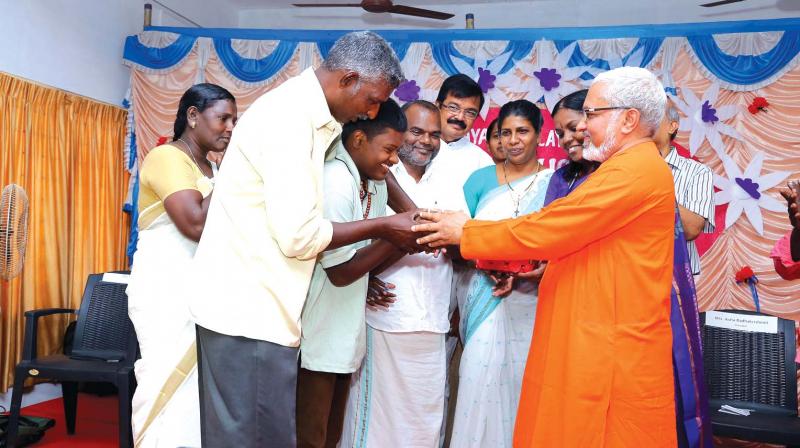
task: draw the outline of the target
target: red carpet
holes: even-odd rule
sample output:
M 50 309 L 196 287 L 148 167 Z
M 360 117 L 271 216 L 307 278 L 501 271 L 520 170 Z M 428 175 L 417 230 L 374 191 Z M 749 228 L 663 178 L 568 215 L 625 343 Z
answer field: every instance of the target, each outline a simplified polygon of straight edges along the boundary
M 26 415 L 53 418 L 56 422 L 55 426 L 47 431 L 45 437 L 32 447 L 67 448 L 83 448 L 116 447 L 118 438 L 117 396 L 100 397 L 89 394 L 79 393 L 78 398 L 78 408 L 76 417 L 75 434 L 71 436 L 67 435 L 64 417 L 62 400 L 59 398 L 23 408 L 22 414 Z

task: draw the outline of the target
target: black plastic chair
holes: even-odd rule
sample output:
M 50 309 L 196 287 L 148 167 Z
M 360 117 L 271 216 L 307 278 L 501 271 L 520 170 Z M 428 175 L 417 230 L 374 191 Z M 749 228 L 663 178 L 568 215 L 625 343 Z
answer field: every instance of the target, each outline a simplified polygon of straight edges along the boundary
M 797 407 L 797 368 L 795 364 L 795 321 L 778 318 L 777 333 L 738 330 L 706 325 L 706 313 L 701 313 L 704 365 L 706 382 L 708 387 L 713 435 L 750 441 L 800 446 L 800 420 Z M 728 405 L 736 408 L 753 410 L 748 417 L 719 412 L 722 405 Z M 726 310 L 721 312 L 743 316 L 769 316 L 764 314 L 739 310 Z
M 12 448 L 16 441 L 24 381 L 29 376 L 62 381 L 63 399 L 67 433 L 71 435 L 75 433 L 78 382 L 108 382 L 117 385 L 119 401 L 119 447 L 132 447 L 131 422 L 131 399 L 135 384 L 133 366 L 137 357 L 138 345 L 134 329 L 128 315 L 126 288 L 128 284 L 103 281 L 103 274 L 91 274 L 88 279 L 80 308 L 77 313 L 77 322 L 71 355 L 58 354 L 44 357 L 37 357 L 37 324 L 40 317 L 55 314 L 72 314 L 75 310 L 58 308 L 29 311 L 25 313 L 26 322 L 22 360 L 16 367 L 12 396 L 7 444 Z

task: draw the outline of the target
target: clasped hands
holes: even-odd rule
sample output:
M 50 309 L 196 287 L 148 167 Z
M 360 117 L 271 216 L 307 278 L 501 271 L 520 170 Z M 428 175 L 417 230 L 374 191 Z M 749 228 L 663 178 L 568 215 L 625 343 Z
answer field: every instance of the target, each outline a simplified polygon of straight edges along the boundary
M 397 214 L 388 218 L 387 224 L 383 230 L 383 238 L 409 254 L 421 252 L 431 252 L 438 253 L 438 249 L 448 245 L 456 245 L 460 243 L 461 235 L 464 224 L 469 219 L 468 215 L 462 212 L 442 211 L 426 209 L 419 209 Z
M 460 245 L 464 225 L 470 218 L 466 213 L 459 211 L 444 211 L 425 209 L 421 209 L 416 213 L 415 220 L 416 224 L 410 228 L 413 231 L 423 235 L 416 240 L 417 244 L 426 245 L 431 248 L 439 248 L 450 245 Z
M 411 230 L 425 234 L 417 240 L 417 244 L 425 244 L 433 248 L 439 248 L 450 245 L 460 245 L 464 226 L 470 218 L 466 213 L 455 211 L 438 211 L 420 210 L 415 220 L 419 223 L 413 226 Z M 546 262 L 538 262 L 536 269 L 529 272 L 513 274 L 506 272 L 486 271 L 490 278 L 495 284 L 492 294 L 497 297 L 506 297 L 512 290 L 516 279 L 527 279 L 536 281 L 540 280 L 546 267 Z

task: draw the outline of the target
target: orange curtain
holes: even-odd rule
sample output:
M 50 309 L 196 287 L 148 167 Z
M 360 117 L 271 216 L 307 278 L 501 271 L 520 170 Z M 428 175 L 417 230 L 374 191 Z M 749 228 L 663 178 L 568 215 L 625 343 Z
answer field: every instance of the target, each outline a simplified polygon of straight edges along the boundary
M 128 216 L 121 211 L 128 182 L 128 175 L 123 166 L 123 147 L 127 111 L 120 108 L 0 73 L 0 188 L 10 183 L 20 184 L 26 191 L 29 201 L 28 245 L 22 274 L 10 281 L 0 281 L 0 392 L 5 392 L 13 383 L 13 370 L 21 353 L 24 331 L 24 311 L 53 307 L 78 308 L 88 274 L 126 268 L 125 247 L 128 234 Z M 60 352 L 64 329 L 69 320 L 66 316 L 43 317 L 40 323 L 38 352 L 40 356 Z

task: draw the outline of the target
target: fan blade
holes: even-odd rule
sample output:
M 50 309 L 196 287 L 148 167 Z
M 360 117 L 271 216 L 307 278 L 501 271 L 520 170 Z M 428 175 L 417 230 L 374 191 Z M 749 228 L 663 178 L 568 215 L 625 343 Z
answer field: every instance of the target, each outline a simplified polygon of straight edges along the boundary
M 400 5 L 394 5 L 388 12 L 405 15 L 444 20 L 454 17 L 454 14 L 446 13 L 424 9 Z
M 743 1 L 745 0 L 721 0 L 719 1 L 713 2 L 699 5 L 699 6 L 704 7 L 712 7 L 724 5 Z
M 359 7 L 363 6 L 359 3 L 320 3 L 318 4 L 293 4 L 293 6 L 298 7 Z

